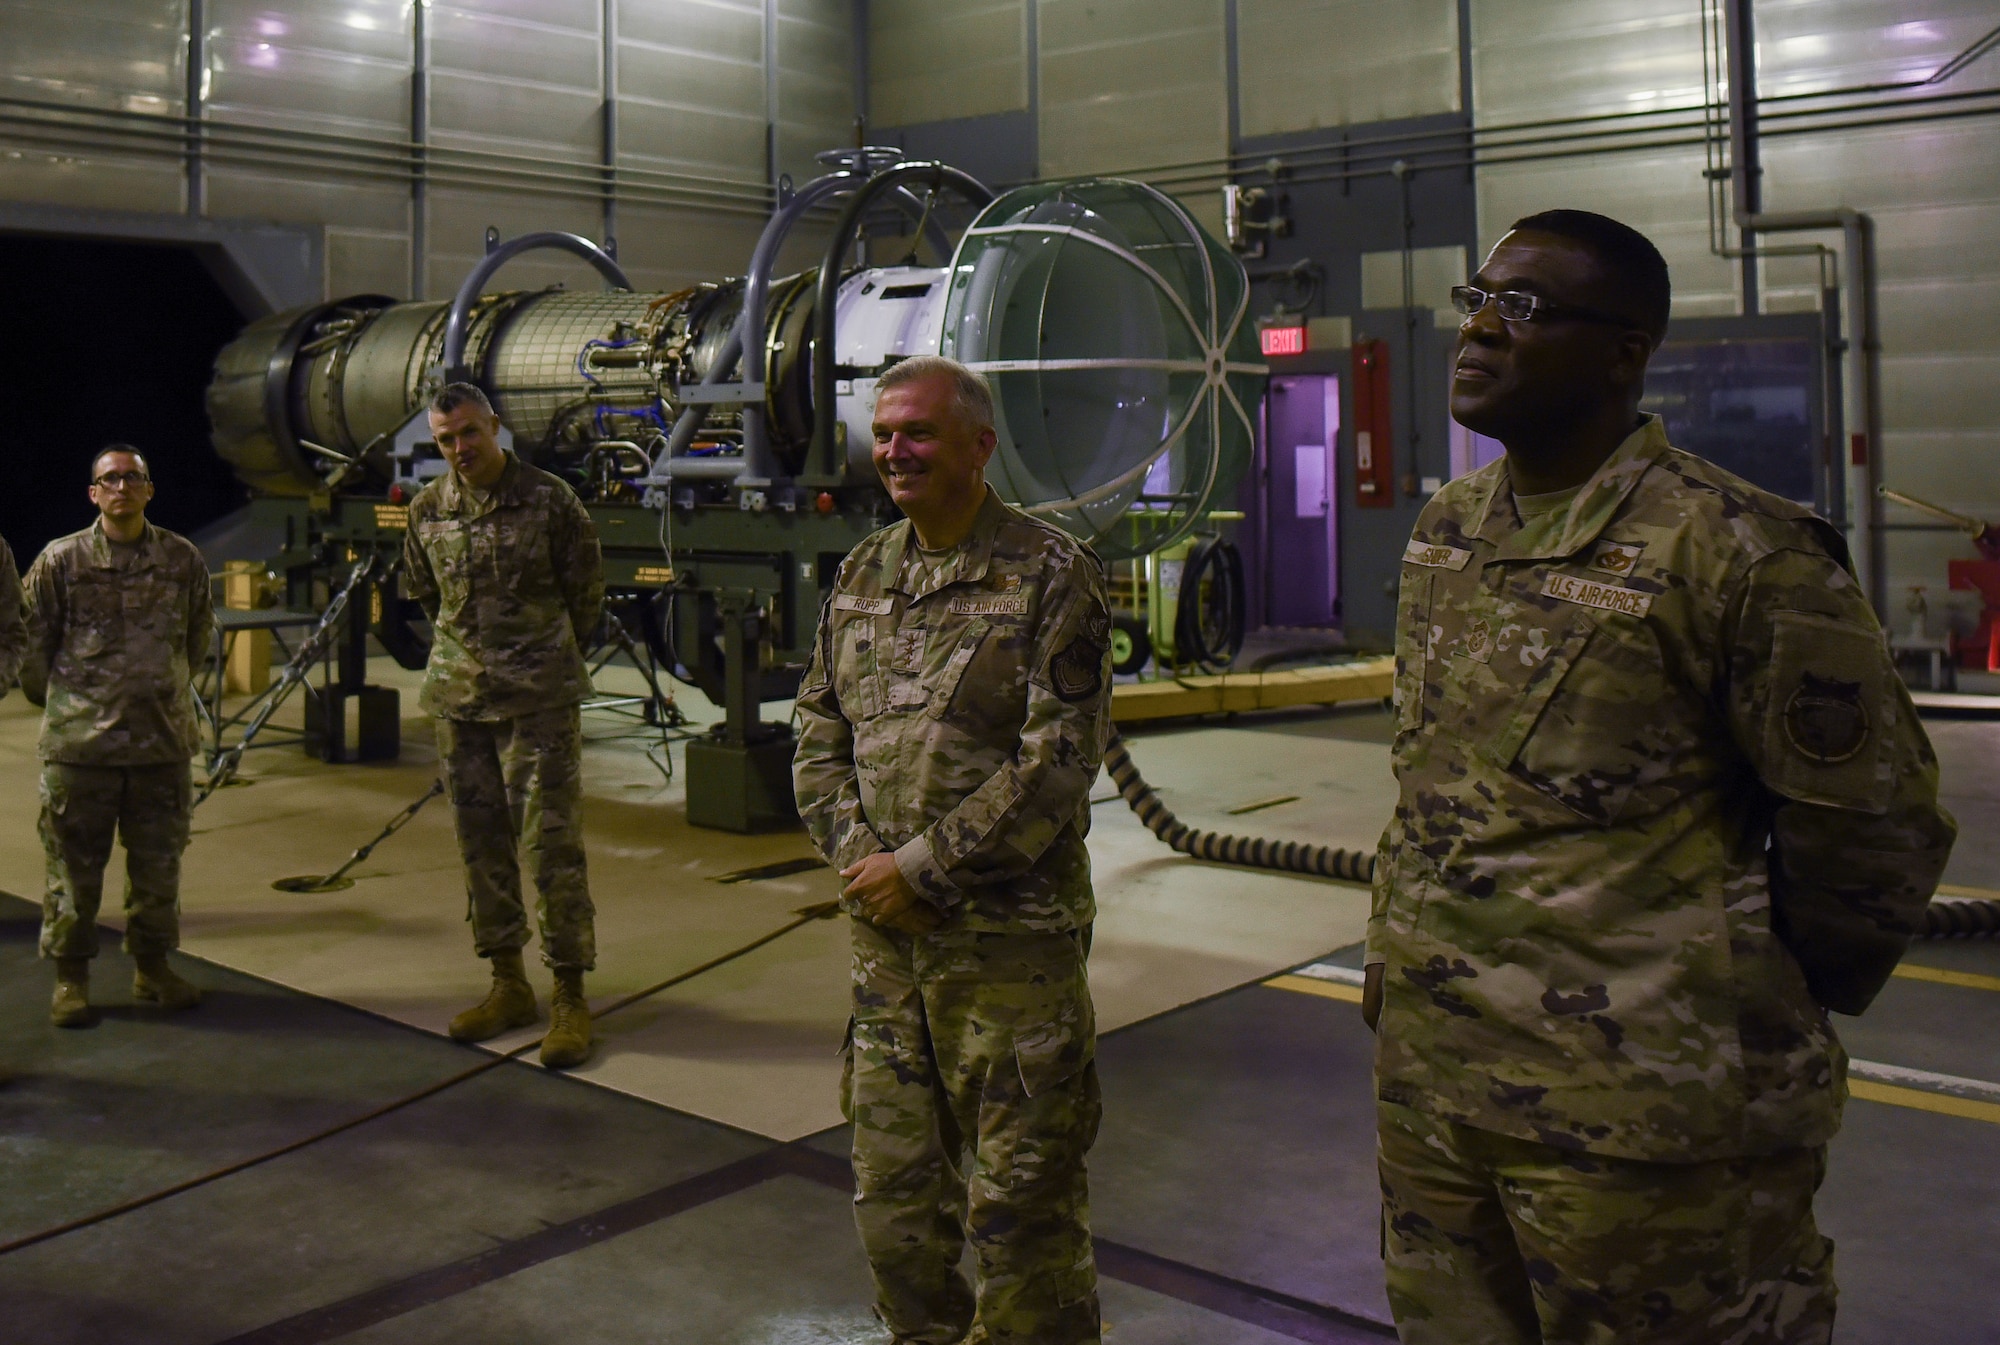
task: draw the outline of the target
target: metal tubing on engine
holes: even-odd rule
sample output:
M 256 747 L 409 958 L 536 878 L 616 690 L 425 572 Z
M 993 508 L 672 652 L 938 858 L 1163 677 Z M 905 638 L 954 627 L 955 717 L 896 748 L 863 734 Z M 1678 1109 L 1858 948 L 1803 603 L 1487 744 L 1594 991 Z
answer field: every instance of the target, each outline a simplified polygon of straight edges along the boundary
M 618 263 L 597 245 L 581 235 L 556 231 L 540 231 L 519 236 L 497 246 L 480 261 L 463 281 L 454 298 L 448 315 L 442 352 L 446 382 L 471 381 L 471 373 L 464 361 L 470 311 L 490 278 L 508 262 L 525 252 L 544 249 L 567 251 L 589 263 L 614 286 L 630 291 L 635 288 Z
M 814 465 L 829 476 L 838 475 L 839 461 L 834 457 L 835 391 L 835 312 L 842 272 L 853 239 L 868 208 L 886 193 L 912 179 L 928 177 L 935 192 L 949 185 L 974 206 L 982 208 L 996 199 L 994 193 L 977 179 L 938 160 L 900 163 L 875 174 L 849 198 L 834 227 L 817 279 L 812 376 L 814 431 L 811 452 L 820 458 Z

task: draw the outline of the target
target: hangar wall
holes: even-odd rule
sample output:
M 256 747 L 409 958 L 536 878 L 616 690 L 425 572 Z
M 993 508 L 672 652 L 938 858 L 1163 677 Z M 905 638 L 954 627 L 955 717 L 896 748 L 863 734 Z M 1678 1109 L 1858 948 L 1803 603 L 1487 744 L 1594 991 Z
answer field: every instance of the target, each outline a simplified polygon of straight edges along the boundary
M 813 151 L 852 140 L 855 93 L 853 7 L 848 0 L 487 0 L 459 5 L 380 0 L 0 0 L 0 102 L 10 150 L 0 161 L 0 200 L 126 211 L 178 212 L 325 226 L 327 291 L 446 296 L 482 250 L 484 229 L 562 228 L 602 237 L 609 193 L 622 260 L 639 285 L 662 289 L 739 268 L 756 236 L 776 174 L 811 172 Z M 508 272 L 519 283 L 597 283 L 582 268 L 530 257 Z M 202 166 L 191 204 L 185 116 L 200 110 Z
M 812 150 L 849 141 L 860 109 L 881 138 L 952 157 L 998 183 L 1081 172 L 1130 173 L 1169 187 L 1214 225 L 1230 156 L 1430 129 L 1468 118 L 1482 132 L 1524 122 L 1700 105 L 1703 93 L 1699 0 L 1601 0 L 940 0 L 482 0 L 455 5 L 378 0 L 0 0 L 0 204 L 288 223 L 321 230 L 327 290 L 444 295 L 479 252 L 484 228 L 564 227 L 599 237 L 613 224 L 623 259 L 640 285 L 665 288 L 741 266 L 778 173 L 809 173 Z M 2000 185 L 1989 117 L 1792 136 L 1767 125 L 1765 203 L 1778 211 L 1846 204 L 1877 216 L 1882 280 L 1887 481 L 1977 512 L 2000 516 L 2000 475 L 1991 465 L 2000 410 L 2000 243 L 1989 228 Z M 1681 315 L 1736 312 L 1737 266 L 1710 252 L 1700 144 L 1483 165 L 1468 178 L 1477 220 L 1465 243 L 1475 253 L 1518 214 L 1559 201 L 1602 209 L 1649 231 L 1674 264 Z M 1769 96 L 1926 76 L 1991 25 L 1990 0 L 1758 0 L 1760 93 Z M 1302 209 L 1298 249 L 1338 268 L 1318 299 L 1360 290 L 1369 244 L 1344 223 L 1318 235 Z M 1891 582 L 1939 582 L 1952 537 L 1907 530 L 1890 535 Z M 1775 260 L 1763 273 L 1761 299 L 1775 311 L 1814 303 L 1809 264 Z M 1418 204 L 1412 237 L 1420 248 L 1460 237 L 1460 206 Z M 531 257 L 509 273 L 519 284 L 595 282 L 566 260 Z M 198 201 L 190 202 L 188 110 L 200 110 Z M 2000 86 L 1992 56 L 1951 87 Z M 1379 208 L 1343 192 L 1347 217 Z
M 1263 158 L 1343 138 L 1389 140 L 1467 116 L 1482 133 L 1528 122 L 1701 107 L 1704 95 L 1700 0 L 1397 0 L 1164 0 L 870 0 L 868 101 L 877 133 L 910 145 L 937 143 L 949 127 L 970 153 L 994 152 L 1037 138 L 1039 175 L 1098 170 L 1139 176 L 1184 196 L 1210 219 L 1229 152 L 1248 181 Z M 1991 228 L 2000 184 L 1990 104 L 1967 104 L 1962 118 L 1801 134 L 1767 120 L 1763 147 L 1765 208 L 1778 212 L 1850 206 L 1876 217 L 1881 288 L 1886 483 L 1994 519 L 2000 515 L 2000 239 Z M 1674 268 L 1677 316 L 1733 315 L 1741 306 L 1738 264 L 1711 252 L 1702 144 L 1690 143 L 1503 163 L 1484 161 L 1470 177 L 1477 223 L 1466 243 L 1476 255 L 1520 215 L 1561 203 L 1604 211 L 1649 232 Z M 1925 78 L 1993 26 L 1991 0 L 1757 0 L 1759 96 L 1771 97 Z M 1312 254 L 1358 272 L 1328 277 L 1319 311 L 1357 313 L 1365 247 L 1356 213 L 1385 208 L 1356 176 L 1331 206 L 1297 187 L 1298 243 L 1273 245 L 1275 259 Z M 1944 589 L 1944 559 L 1968 553 L 1950 533 L 1902 529 L 1921 520 L 1892 505 L 1887 549 L 1893 621 L 1909 583 Z M 1814 262 L 1773 258 L 1760 275 L 1759 298 L 1768 312 L 1816 306 Z M 1416 210 L 1416 247 L 1451 237 L 1459 207 L 1438 183 Z M 1987 55 L 1944 88 L 2000 88 L 2000 55 Z M 911 73 L 919 54 L 947 53 L 935 77 Z M 963 23 L 989 39 L 945 42 Z M 1418 180 L 1447 175 L 1427 169 L 1412 145 Z

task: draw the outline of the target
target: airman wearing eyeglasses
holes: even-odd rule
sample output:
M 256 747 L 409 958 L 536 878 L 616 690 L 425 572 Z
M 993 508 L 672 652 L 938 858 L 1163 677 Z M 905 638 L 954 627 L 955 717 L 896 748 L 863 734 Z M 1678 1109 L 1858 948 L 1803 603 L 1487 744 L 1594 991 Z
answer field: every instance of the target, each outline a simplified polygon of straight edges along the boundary
M 93 461 L 89 494 L 100 515 L 90 527 L 49 543 L 26 576 L 28 647 L 20 678 L 27 697 L 45 710 L 39 744 L 42 767 L 40 832 L 48 861 L 40 953 L 57 964 L 51 1018 L 58 1027 L 81 1027 L 96 1021 L 88 996 L 89 967 L 98 950 L 95 922 L 114 834 L 127 850 L 124 948 L 135 960 L 134 999 L 169 1011 L 194 1007 L 201 993 L 170 968 L 165 955 L 179 943 L 178 896 L 181 857 L 188 840 L 192 800 L 190 760 L 199 744 L 189 673 L 209 647 L 213 619 L 209 576 L 203 556 L 190 541 L 145 520 L 154 489 L 146 460 L 136 449 L 121 444 L 107 447 Z
M 1831 1244 L 1816 1231 L 1811 1205 L 1845 1098 L 1845 1056 L 1827 1013 L 1859 1014 L 1890 976 L 1944 867 L 1956 827 L 1937 802 L 1938 767 L 1836 530 L 1807 510 L 1670 445 L 1660 419 L 1638 412 L 1647 364 L 1668 323 L 1667 264 L 1643 235 L 1603 216 L 1564 209 L 1519 220 L 1453 300 L 1463 316 L 1451 396 L 1453 418 L 1505 445 L 1503 459 L 1446 485 L 1421 514 L 1401 568 L 1393 759 L 1401 796 L 1381 845 L 1367 945 L 1363 1014 L 1377 1032 L 1378 1135 L 1389 1300 L 1405 1345 L 1551 1345 L 1605 1341 L 1826 1345 L 1834 1319 Z

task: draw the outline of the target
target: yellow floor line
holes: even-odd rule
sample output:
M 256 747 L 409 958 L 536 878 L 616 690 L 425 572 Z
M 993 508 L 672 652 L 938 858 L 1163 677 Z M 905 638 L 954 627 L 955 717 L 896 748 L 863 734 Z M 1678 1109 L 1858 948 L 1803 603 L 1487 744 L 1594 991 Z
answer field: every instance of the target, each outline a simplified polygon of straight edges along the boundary
M 1893 974 L 1899 978 L 1922 981 L 1967 988 L 2000 992 L 2000 977 L 1940 968 L 1907 962 L 1897 966 Z
M 2000 900 L 2000 890 L 1949 884 L 1940 884 L 1936 889 L 1937 894 L 1945 897 L 1988 900 Z
M 1361 987 L 1289 974 L 1283 974 L 1266 980 L 1263 984 L 1275 988 L 1294 991 L 1352 1003 L 1360 1003 L 1362 999 Z
M 1996 1103 L 1857 1079 L 1849 1079 L 1849 1089 L 1852 1096 L 1863 1100 L 1987 1122 L 2000 1125 L 2000 1103 Z

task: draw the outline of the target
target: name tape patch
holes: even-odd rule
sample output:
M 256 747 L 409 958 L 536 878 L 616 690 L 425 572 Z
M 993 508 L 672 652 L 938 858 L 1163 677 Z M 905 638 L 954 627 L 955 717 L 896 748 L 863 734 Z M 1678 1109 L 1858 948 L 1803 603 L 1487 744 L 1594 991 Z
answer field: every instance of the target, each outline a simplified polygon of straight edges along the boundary
M 1023 594 L 967 596 L 952 598 L 947 609 L 953 614 L 1025 616 L 1027 610 L 1027 595 Z
M 1634 591 L 1621 586 L 1602 584 L 1572 575 L 1556 573 L 1548 576 L 1541 594 L 1564 601 L 1598 609 L 1613 611 L 1636 617 L 1644 617 L 1649 612 L 1653 595 Z
M 872 598 L 846 593 L 836 593 L 831 604 L 836 611 L 851 611 L 867 615 L 878 616 L 889 614 L 893 609 L 893 600 L 887 597 Z
M 1473 554 L 1467 550 L 1446 545 L 1424 543 L 1413 540 L 1407 546 L 1404 558 L 1406 562 L 1429 567 L 1462 571 Z

